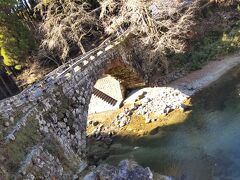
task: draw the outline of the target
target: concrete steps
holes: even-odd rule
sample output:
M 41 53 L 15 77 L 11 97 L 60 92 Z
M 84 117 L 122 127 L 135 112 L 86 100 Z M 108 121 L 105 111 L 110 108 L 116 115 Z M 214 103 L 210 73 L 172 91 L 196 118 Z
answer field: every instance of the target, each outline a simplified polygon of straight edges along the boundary
M 104 101 L 113 106 L 115 106 L 117 104 L 117 100 L 113 98 L 101 91 L 95 88 L 93 90 L 93 94 Z

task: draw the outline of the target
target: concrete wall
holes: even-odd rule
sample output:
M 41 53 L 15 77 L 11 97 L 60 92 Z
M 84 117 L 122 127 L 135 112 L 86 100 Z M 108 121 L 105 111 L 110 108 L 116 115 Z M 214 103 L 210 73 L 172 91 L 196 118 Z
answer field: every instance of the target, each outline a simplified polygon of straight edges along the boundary
M 119 105 L 123 100 L 125 96 L 125 87 L 122 85 L 121 85 L 120 81 L 109 75 L 105 75 L 105 77 L 100 78 L 96 83 L 94 87 L 99 90 L 118 101 L 116 105 L 114 106 L 105 101 L 93 94 L 92 93 L 91 100 L 89 106 L 89 110 L 88 112 L 89 114 L 106 111 L 115 109 L 119 108 Z

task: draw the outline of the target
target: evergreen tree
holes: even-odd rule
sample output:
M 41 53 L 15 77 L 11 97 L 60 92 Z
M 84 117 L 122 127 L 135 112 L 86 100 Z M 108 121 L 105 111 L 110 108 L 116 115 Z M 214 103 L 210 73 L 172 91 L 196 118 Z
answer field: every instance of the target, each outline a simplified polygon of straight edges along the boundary
M 0 1 L 0 47 L 1 49 L 0 54 L 3 56 L 4 60 L 4 64 L 7 66 L 13 66 L 20 63 L 20 64 L 24 62 L 24 60 L 31 50 L 32 51 L 34 48 L 34 41 L 29 30 L 26 25 L 26 19 L 23 18 L 29 16 L 30 18 L 30 5 L 25 2 L 27 1 L 9 0 L 4 0 Z M 27 12 L 27 15 L 23 15 L 26 14 Z

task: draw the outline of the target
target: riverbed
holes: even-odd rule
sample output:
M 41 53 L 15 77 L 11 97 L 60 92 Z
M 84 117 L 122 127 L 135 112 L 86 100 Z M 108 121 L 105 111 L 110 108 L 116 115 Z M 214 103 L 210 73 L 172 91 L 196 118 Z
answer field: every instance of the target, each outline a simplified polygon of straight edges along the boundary
M 158 132 L 153 135 L 149 135 L 141 137 L 116 137 L 113 144 L 110 148 L 110 155 L 105 162 L 115 165 L 122 159 L 130 158 L 136 161 L 143 166 L 148 166 L 152 170 L 161 174 L 169 175 L 181 180 L 214 180 L 223 179 L 236 180 L 240 178 L 240 89 L 240 67 L 238 66 L 225 75 L 219 80 L 210 85 L 209 87 L 201 91 L 192 97 L 192 110 L 185 116 L 178 117 L 183 119 L 178 123 L 158 128 Z

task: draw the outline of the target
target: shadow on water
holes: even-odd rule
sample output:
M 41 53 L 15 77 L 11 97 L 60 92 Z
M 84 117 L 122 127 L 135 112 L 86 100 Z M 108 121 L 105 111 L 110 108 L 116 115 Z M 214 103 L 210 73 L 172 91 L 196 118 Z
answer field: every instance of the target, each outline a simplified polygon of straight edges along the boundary
M 109 155 L 105 161 L 116 166 L 120 160 L 127 158 L 133 159 L 143 166 L 147 166 L 159 173 L 173 176 L 177 179 L 184 180 L 219 180 L 236 180 L 240 178 L 240 101 L 240 67 L 237 67 L 209 87 L 195 95 L 192 99 L 193 108 L 183 123 L 157 128 L 157 133 L 139 138 L 135 137 L 116 137 L 109 150 Z

